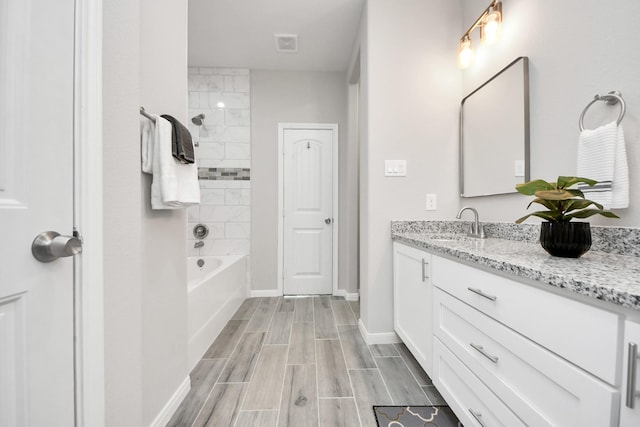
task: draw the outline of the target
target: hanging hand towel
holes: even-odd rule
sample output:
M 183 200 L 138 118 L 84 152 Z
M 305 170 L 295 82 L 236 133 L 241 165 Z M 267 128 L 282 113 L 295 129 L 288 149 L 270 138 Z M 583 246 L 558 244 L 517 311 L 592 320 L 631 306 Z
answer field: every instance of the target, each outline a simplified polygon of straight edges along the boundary
M 200 203 L 200 194 L 197 173 L 197 168 L 195 164 L 182 164 L 172 156 L 171 136 L 172 130 L 170 122 L 156 115 L 152 115 L 155 119 L 155 123 L 150 121 L 144 121 L 142 132 L 142 171 L 153 174 L 151 189 L 151 203 L 152 209 L 178 209 Z
M 578 188 L 584 192 L 586 198 L 594 201 L 603 205 L 605 209 L 618 208 L 627 208 L 629 203 L 629 183 L 626 150 L 622 126 L 613 122 L 593 130 L 583 130 L 580 135 L 578 147 L 578 155 L 577 176 L 596 180 L 599 183 L 592 187 L 581 184 Z
M 169 121 L 172 126 L 172 155 L 182 163 L 195 163 L 194 148 L 191 134 L 187 128 L 175 118 L 169 115 L 164 114 L 160 116 Z

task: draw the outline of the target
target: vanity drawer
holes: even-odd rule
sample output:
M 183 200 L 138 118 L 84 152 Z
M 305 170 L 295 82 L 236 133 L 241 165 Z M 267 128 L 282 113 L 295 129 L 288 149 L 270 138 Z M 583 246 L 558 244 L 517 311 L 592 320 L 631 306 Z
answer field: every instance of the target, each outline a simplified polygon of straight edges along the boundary
M 462 363 L 436 338 L 434 338 L 434 375 L 432 379 L 437 388 L 464 426 L 518 427 L 526 425 L 503 403 Z
M 521 419 L 529 426 L 567 426 L 572 425 L 600 427 L 617 425 L 617 412 L 620 396 L 617 390 L 464 303 L 437 288 L 434 292 L 434 333 L 467 367 Z
M 433 284 L 537 343 L 597 376 L 610 384 L 619 385 L 619 373 L 618 354 L 621 347 L 619 329 L 621 322 L 619 315 L 525 284 L 439 257 L 434 256 L 432 260 Z

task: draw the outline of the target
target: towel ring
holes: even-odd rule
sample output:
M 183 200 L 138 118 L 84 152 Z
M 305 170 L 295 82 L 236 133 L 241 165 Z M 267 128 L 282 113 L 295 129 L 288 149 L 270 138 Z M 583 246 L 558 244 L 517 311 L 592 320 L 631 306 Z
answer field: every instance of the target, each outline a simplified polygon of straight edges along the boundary
M 605 95 L 596 94 L 593 99 L 586 106 L 583 110 L 580 116 L 579 121 L 579 127 L 580 131 L 584 131 L 584 123 L 583 123 L 585 114 L 591 105 L 598 101 L 605 101 L 609 105 L 614 105 L 619 103 L 621 108 L 619 116 L 616 122 L 618 126 L 624 117 L 626 110 L 626 105 L 624 99 L 619 91 L 612 91 Z

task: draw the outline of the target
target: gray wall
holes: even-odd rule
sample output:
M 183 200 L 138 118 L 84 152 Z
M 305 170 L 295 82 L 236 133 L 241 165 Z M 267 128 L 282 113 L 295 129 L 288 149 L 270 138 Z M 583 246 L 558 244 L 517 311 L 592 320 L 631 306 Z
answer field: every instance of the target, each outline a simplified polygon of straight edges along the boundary
M 104 3 L 103 16 L 103 161 L 104 250 L 105 408 L 106 426 L 138 427 L 142 425 L 142 407 L 143 391 L 141 374 L 143 365 L 141 340 L 142 334 L 141 312 L 142 298 L 141 276 L 142 272 L 142 215 L 139 130 L 138 104 L 139 100 L 139 75 L 138 64 L 140 47 L 136 42 L 139 32 L 139 2 L 130 0 L 115 0 Z
M 621 220 L 591 219 L 594 224 L 640 226 L 640 186 L 634 185 L 640 164 L 639 131 L 640 79 L 636 76 L 640 58 L 635 52 L 635 24 L 640 18 L 640 3 L 616 0 L 603 9 L 595 0 L 565 2 L 512 0 L 503 4 L 504 24 L 501 42 L 491 47 L 480 47 L 477 31 L 473 34 L 477 63 L 465 71 L 456 70 L 455 55 L 459 38 L 486 6 L 474 0 L 448 3 L 413 0 L 394 2 L 369 0 L 361 31 L 361 150 L 360 217 L 361 318 L 368 332 L 390 338 L 393 330 L 392 317 L 391 241 L 388 234 L 390 219 L 453 219 L 460 206 L 469 205 L 479 208 L 481 220 L 512 221 L 524 214 L 529 200 L 517 194 L 463 199 L 458 196 L 458 106 L 462 98 L 518 56 L 530 57 L 531 109 L 531 161 L 533 178 L 554 179 L 559 175 L 575 174 L 578 133 L 577 120 L 582 110 L 595 94 L 621 90 L 627 102 L 627 113 L 623 122 L 630 168 L 631 207 L 618 211 Z M 386 159 L 408 159 L 408 177 L 391 179 L 382 177 L 382 161 Z M 600 106 L 594 108 L 586 127 L 594 127 L 617 117 L 618 109 Z M 424 193 L 437 193 L 438 211 L 423 211 Z M 616 23 L 610 26 L 601 25 L 602 21 Z
M 143 396 L 143 421 L 145 425 L 151 422 L 188 375 L 187 348 L 187 288 L 186 265 L 186 210 L 150 210 L 150 175 L 143 174 L 142 279 L 142 355 L 144 363 L 142 374 Z M 187 100 L 187 4 L 172 0 L 141 0 L 140 51 L 140 103 L 151 112 L 170 114 L 186 124 Z
M 251 264 L 252 290 L 277 290 L 278 160 L 278 141 L 277 128 L 279 122 L 296 123 L 339 123 L 340 155 L 345 150 L 347 138 L 347 87 L 345 73 L 332 72 L 287 72 L 256 70 L 251 70 L 251 102 L 252 114 L 251 123 L 252 155 L 251 178 L 252 184 L 251 227 L 252 238 L 251 245 Z M 339 280 L 340 284 L 349 282 L 346 277 Z M 340 206 L 342 215 L 342 196 L 347 196 L 341 192 Z M 340 173 L 347 166 L 340 164 Z M 346 272 L 340 270 L 341 276 Z
M 186 258 L 185 211 L 151 211 L 149 199 L 150 177 L 140 171 L 140 124 L 139 106 L 144 105 L 150 112 L 171 114 L 181 120 L 186 120 L 187 95 L 186 78 L 186 4 L 167 0 L 115 1 L 104 4 L 104 52 L 103 56 L 104 92 L 104 224 L 106 413 L 108 426 L 149 426 L 187 376 Z M 167 61 L 166 51 L 172 52 L 171 61 Z
M 484 47 L 477 43 L 476 64 L 463 72 L 463 95 L 467 94 L 518 56 L 528 56 L 530 60 L 531 162 L 531 178 L 553 180 L 559 175 L 572 175 L 576 173 L 577 144 L 579 135 L 578 119 L 583 109 L 596 93 L 601 94 L 614 90 L 620 90 L 627 103 L 627 112 L 623 122 L 630 168 L 630 208 L 616 211 L 622 219 L 616 220 L 594 217 L 588 219 L 593 224 L 624 226 L 640 226 L 640 185 L 636 185 L 640 168 L 640 150 L 638 146 L 640 135 L 640 56 L 637 52 L 637 25 L 640 20 L 640 2 L 624 0 L 612 0 L 604 7 L 595 0 L 557 2 L 550 0 L 529 1 L 523 0 L 511 0 L 503 3 L 504 22 L 501 41 L 495 45 Z M 512 221 L 524 215 L 529 200 L 521 195 L 511 195 L 462 199 L 459 205 L 468 204 L 478 207 L 482 220 Z M 590 110 L 585 125 L 590 128 L 613 121 L 619 111 L 618 106 L 610 107 L 598 102 Z M 484 7 L 475 0 L 462 0 L 463 12 L 462 28 L 474 21 Z M 601 25 L 607 21 L 612 25 Z
M 460 74 L 455 67 L 455 48 L 459 39 L 459 23 L 460 11 L 458 2 L 440 2 L 420 0 L 387 1 L 383 0 L 369 0 L 361 29 L 360 140 L 361 147 L 360 216 L 360 264 L 361 320 L 372 340 L 393 340 L 392 249 L 389 227 L 392 219 L 453 218 L 458 205 L 457 182 L 457 127 L 459 95 L 461 91 Z M 400 178 L 384 177 L 384 159 L 407 159 L 407 176 Z M 437 193 L 439 210 L 431 212 L 424 211 L 425 193 Z

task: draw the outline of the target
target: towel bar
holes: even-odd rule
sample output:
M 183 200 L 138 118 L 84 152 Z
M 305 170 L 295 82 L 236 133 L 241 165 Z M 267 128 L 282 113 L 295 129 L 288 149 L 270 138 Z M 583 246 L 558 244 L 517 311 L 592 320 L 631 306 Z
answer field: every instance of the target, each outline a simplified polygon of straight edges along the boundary
M 609 105 L 614 105 L 619 103 L 621 108 L 620 114 L 616 122 L 619 126 L 624 116 L 626 111 L 626 107 L 624 99 L 622 98 L 622 94 L 618 91 L 612 91 L 607 94 L 603 95 L 596 94 L 592 100 L 586 105 L 581 114 L 579 120 L 579 127 L 580 131 L 584 131 L 584 117 L 586 112 L 591 105 L 598 101 L 605 101 Z
M 144 107 L 141 106 L 140 109 L 140 114 L 147 118 L 148 119 L 154 122 L 155 122 L 155 118 L 149 114 L 145 111 Z

